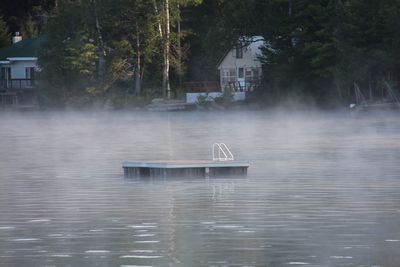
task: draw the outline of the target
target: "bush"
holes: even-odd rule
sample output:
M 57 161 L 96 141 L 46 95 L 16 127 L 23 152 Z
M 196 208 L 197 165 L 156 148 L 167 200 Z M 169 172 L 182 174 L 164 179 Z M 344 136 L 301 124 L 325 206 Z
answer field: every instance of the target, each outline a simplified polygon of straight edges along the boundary
M 232 103 L 234 98 L 234 95 L 231 89 L 229 88 L 225 88 L 222 95 L 220 97 L 216 97 L 214 100 L 216 103 L 224 105 L 228 105 Z
M 197 99 L 196 104 L 200 106 L 205 106 L 209 105 L 210 100 L 209 98 L 209 94 L 208 92 L 204 94 L 199 94 L 197 97 Z

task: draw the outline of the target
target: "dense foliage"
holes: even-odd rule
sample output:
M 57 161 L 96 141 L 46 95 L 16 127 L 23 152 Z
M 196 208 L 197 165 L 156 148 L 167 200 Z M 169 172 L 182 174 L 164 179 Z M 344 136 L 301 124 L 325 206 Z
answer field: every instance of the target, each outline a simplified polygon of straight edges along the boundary
M 180 9 L 189 4 L 197 4 L 193 1 L 173 0 L 88 0 L 86 1 L 66 1 L 58 3 L 48 24 L 48 41 L 41 54 L 39 63 L 42 68 L 41 76 L 44 88 L 43 96 L 51 102 L 56 98 L 58 103 L 73 101 L 84 104 L 95 99 L 100 100 L 127 101 L 126 96 L 150 96 L 167 96 L 170 92 L 170 67 L 174 74 L 172 78 L 177 77 L 181 79 L 183 75 L 183 62 L 185 55 L 183 40 L 186 32 L 180 29 Z
M 206 14 L 200 19 L 201 23 L 198 32 L 201 38 L 204 51 L 218 51 L 219 55 L 223 54 L 220 48 L 225 49 L 240 36 L 261 35 L 267 42 L 262 58 L 263 63 L 263 83 L 258 92 L 273 103 L 291 96 L 315 99 L 318 103 L 331 102 L 346 102 L 353 98 L 353 82 L 359 84 L 361 88 L 369 88 L 376 93 L 381 91 L 383 79 L 398 86 L 400 66 L 400 26 L 400 1 L 392 0 L 377 1 L 343 0 L 253 0 L 243 1 L 237 0 L 219 1 L 205 0 L 202 7 Z M 216 55 L 211 54 L 208 58 L 216 59 Z
M 3 17 L 0 13 L 0 48 L 3 47 L 4 47 L 10 44 L 10 37 L 9 30 L 7 25 L 3 19 Z
M 9 29 L 11 33 L 18 32 L 26 38 L 30 38 L 35 37 L 41 32 L 45 31 L 45 25 L 47 22 L 50 15 L 50 12 L 54 7 L 58 1 L 56 0 L 0 0 L 0 9 L 4 15 L 4 19 L 7 23 Z
M 380 92 L 384 80 L 398 87 L 400 64 L 400 1 L 396 0 L 245 0 L 203 0 L 92 0 L 54 1 L 25 1 L 18 14 L 11 14 L 16 1 L 4 1 L 0 7 L 4 12 L 9 27 L 14 31 L 17 20 L 25 35 L 47 34 L 48 42 L 40 57 L 42 79 L 45 81 L 43 95 L 49 102 L 65 103 L 72 100 L 86 102 L 95 99 L 113 99 L 117 96 L 124 96 L 123 102 L 130 96 L 166 96 L 170 85 L 173 93 L 178 93 L 183 80 L 218 80 L 216 64 L 220 58 L 241 36 L 261 36 L 267 41 L 261 59 L 263 63 L 263 81 L 258 90 L 261 99 L 268 103 L 279 101 L 291 96 L 315 100 L 319 103 L 346 102 L 353 97 L 352 90 L 354 82 L 369 90 L 370 94 Z M 5 28 L 0 22 L 0 40 Z

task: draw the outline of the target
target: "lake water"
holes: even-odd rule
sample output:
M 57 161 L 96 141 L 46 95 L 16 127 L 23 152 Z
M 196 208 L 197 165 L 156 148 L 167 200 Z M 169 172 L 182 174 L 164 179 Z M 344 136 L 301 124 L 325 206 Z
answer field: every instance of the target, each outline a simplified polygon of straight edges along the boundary
M 233 112 L 146 113 L 134 112 L 0 113 L 0 266 L 284 266 L 400 266 L 400 114 L 370 114 L 355 116 L 345 113 L 329 113 L 305 112 Z M 182 159 L 210 159 L 212 142 L 224 142 L 229 145 L 236 158 L 252 162 L 247 177 L 228 177 L 204 179 L 185 178 L 164 180 L 128 179 L 123 177 L 121 160 Z

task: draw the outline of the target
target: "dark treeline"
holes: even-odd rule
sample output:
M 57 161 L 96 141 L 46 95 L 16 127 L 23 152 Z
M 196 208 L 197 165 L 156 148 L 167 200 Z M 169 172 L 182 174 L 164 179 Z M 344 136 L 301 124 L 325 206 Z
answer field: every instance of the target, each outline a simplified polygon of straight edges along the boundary
M 218 80 L 217 61 L 242 36 L 261 36 L 267 41 L 261 59 L 263 63 L 263 81 L 257 91 L 264 103 L 282 101 L 289 96 L 305 99 L 312 99 L 321 104 L 334 103 L 348 103 L 353 97 L 353 83 L 372 92 L 381 90 L 384 81 L 398 87 L 400 63 L 400 0 L 245 0 L 85 0 L 9 1 L 3 0 L 0 5 L 2 16 L 0 23 L 0 45 L 5 46 L 11 32 L 20 31 L 26 38 L 46 34 L 47 41 L 39 59 L 42 83 L 41 98 L 49 103 L 64 104 L 70 101 L 86 103 L 96 99 L 111 99 L 125 103 L 129 97 L 135 101 L 144 97 L 165 96 L 179 96 L 183 81 L 200 80 Z

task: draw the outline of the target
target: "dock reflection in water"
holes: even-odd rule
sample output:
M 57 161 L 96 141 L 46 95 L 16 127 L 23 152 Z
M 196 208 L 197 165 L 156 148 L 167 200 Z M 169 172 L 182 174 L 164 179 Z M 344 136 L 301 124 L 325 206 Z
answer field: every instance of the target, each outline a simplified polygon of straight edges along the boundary
M 0 266 L 386 266 L 398 266 L 400 255 L 400 123 L 397 114 L 383 114 L 354 118 L 345 114 L 317 113 L 297 114 L 282 114 L 263 112 L 203 113 L 163 113 L 71 113 L 1 114 L 0 148 Z M 122 159 L 142 160 L 181 159 L 210 159 L 211 151 L 208 145 L 220 140 L 229 143 L 237 159 L 252 162 L 246 178 L 129 179 L 123 178 Z

